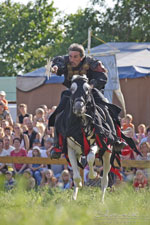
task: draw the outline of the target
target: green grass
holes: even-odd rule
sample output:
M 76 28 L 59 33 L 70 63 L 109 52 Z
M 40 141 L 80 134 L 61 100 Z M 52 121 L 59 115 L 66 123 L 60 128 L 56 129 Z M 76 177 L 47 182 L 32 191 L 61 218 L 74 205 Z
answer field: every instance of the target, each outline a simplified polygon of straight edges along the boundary
M 10 192 L 5 192 L 2 187 L 2 183 L 0 186 L 1 187 L 0 196 L 0 224 L 3 225 L 48 225 L 52 224 L 59 225 L 65 225 L 69 224 L 74 225 L 103 225 L 107 224 L 112 225 L 120 225 L 124 224 L 135 225 L 149 225 L 150 223 L 150 190 L 144 190 L 137 192 L 134 191 L 131 185 L 124 185 L 116 188 L 114 192 L 107 191 L 104 205 L 101 202 L 101 191 L 99 188 L 89 187 L 85 187 L 80 190 L 76 201 L 73 201 L 71 197 L 74 190 L 62 191 L 56 189 L 50 190 L 46 189 L 35 191 L 26 192 L 23 187 L 19 182 L 18 188 Z

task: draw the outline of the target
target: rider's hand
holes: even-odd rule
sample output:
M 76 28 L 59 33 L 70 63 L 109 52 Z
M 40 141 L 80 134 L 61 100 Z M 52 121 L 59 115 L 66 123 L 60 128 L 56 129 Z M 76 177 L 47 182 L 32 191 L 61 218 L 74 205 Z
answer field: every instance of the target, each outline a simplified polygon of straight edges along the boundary
M 58 66 L 56 65 L 55 64 L 52 68 L 52 73 L 57 73 L 58 69 Z

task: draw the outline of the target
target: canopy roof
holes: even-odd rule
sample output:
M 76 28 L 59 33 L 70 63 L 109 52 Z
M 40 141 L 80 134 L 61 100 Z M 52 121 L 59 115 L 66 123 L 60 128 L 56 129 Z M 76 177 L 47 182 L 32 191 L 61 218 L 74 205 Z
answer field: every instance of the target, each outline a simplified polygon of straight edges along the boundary
M 108 43 L 97 46 L 91 49 L 91 54 L 113 53 L 116 54 L 117 65 L 118 69 L 119 77 L 120 79 L 129 78 L 135 78 L 139 77 L 150 76 L 150 42 L 143 43 L 129 42 L 108 42 Z

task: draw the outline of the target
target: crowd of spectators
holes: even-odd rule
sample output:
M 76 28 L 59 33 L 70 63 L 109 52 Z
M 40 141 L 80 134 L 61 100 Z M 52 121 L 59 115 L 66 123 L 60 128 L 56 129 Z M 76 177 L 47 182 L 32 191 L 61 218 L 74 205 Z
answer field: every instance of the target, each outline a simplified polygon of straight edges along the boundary
M 16 122 L 14 122 L 8 108 L 8 103 L 6 99 L 6 94 L 4 91 L 0 91 L 0 156 L 10 156 L 15 157 L 19 156 L 28 157 L 50 157 L 50 152 L 53 147 L 54 141 L 54 128 L 52 127 L 48 128 L 48 121 L 49 115 L 57 108 L 54 106 L 50 109 L 45 105 L 40 105 L 35 111 L 34 115 L 28 113 L 27 105 L 23 103 L 18 106 L 18 114 Z M 72 172 L 71 166 L 63 165 L 23 164 L 15 163 L 13 164 L 0 162 L 0 175 L 5 174 L 5 186 L 6 190 L 10 190 L 16 183 L 15 178 L 22 173 L 27 182 L 27 189 L 29 190 L 36 187 L 42 187 L 46 186 L 50 188 L 57 187 L 63 190 L 72 188 L 73 185 Z M 134 160 L 150 160 L 150 127 L 146 127 L 144 123 L 138 126 L 138 133 L 135 132 L 135 127 L 132 121 L 133 121 L 132 115 L 127 114 L 126 117 L 121 119 L 122 130 L 126 136 L 131 137 L 134 141 L 138 149 L 142 154 L 142 156 L 137 155 L 128 145 L 122 150 L 121 155 L 122 160 L 127 159 Z M 135 189 L 142 188 L 149 185 L 150 181 L 150 169 L 125 168 L 121 168 L 120 171 L 124 181 L 132 181 Z M 100 178 L 102 174 L 102 167 L 94 167 L 98 175 L 96 181 L 92 182 L 88 179 L 88 165 L 84 171 L 84 178 L 85 184 L 90 185 L 94 184 L 93 186 L 100 184 Z M 109 180 L 113 179 L 112 184 L 116 182 L 116 177 L 109 173 Z

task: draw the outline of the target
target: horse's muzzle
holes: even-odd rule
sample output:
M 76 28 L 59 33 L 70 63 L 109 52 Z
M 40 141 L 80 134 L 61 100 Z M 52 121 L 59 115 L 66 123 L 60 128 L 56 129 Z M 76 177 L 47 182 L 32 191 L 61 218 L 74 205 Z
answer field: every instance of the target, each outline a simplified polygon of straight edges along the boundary
M 86 107 L 83 101 L 76 101 L 73 106 L 73 113 L 77 115 L 78 116 L 82 116 L 86 111 Z

